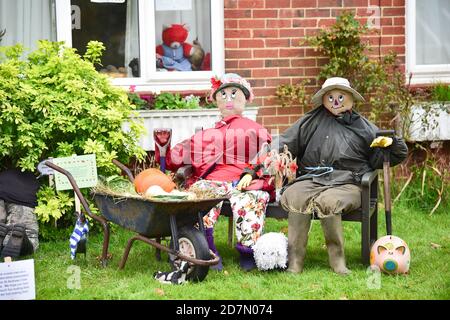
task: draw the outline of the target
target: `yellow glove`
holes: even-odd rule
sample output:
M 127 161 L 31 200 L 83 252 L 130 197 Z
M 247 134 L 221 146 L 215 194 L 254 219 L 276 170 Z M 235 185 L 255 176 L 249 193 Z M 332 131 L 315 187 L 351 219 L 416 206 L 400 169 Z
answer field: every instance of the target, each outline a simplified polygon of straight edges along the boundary
M 393 143 L 393 139 L 389 137 L 381 136 L 379 136 L 373 140 L 370 146 L 371 148 L 376 147 L 378 147 L 385 148 L 389 146 Z
M 245 175 L 244 175 L 237 185 L 237 187 L 236 185 L 237 190 L 241 191 L 241 189 L 248 187 L 253 179 L 252 180 L 252 175 L 248 174 L 247 174 Z

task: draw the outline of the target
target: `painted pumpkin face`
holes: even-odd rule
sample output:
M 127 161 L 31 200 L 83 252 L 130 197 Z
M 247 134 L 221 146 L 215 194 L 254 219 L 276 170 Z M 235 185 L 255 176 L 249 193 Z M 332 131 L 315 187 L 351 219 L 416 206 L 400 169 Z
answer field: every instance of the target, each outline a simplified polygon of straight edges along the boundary
M 388 235 L 377 240 L 372 247 L 370 255 L 370 261 L 371 265 L 377 265 L 381 271 L 390 274 L 404 274 L 408 272 L 410 264 L 410 252 L 406 242 L 396 236 Z
M 323 95 L 322 100 L 323 105 L 333 114 L 337 116 L 338 115 L 344 112 L 352 109 L 354 100 L 352 94 L 342 90 L 336 89 L 329 91 Z
M 217 105 L 221 114 L 224 118 L 228 116 L 235 115 L 242 115 L 246 104 L 246 100 L 245 95 L 242 90 L 236 87 L 230 86 L 232 87 L 227 87 L 217 92 L 216 97 Z

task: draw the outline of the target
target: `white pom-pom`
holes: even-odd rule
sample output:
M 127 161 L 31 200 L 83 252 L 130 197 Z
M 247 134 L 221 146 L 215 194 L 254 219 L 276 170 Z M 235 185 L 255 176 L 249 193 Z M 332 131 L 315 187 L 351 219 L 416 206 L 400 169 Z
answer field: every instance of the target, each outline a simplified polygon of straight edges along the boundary
M 255 261 L 258 269 L 264 271 L 279 268 L 283 269 L 287 267 L 288 251 L 288 240 L 286 236 L 282 233 L 277 233 L 271 232 L 261 236 L 253 247 Z

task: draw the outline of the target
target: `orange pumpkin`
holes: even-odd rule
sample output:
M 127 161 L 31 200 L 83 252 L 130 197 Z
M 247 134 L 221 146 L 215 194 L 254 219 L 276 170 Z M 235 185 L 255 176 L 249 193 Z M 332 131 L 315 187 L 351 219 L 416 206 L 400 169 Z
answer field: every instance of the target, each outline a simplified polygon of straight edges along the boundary
M 143 171 L 138 174 L 135 178 L 134 183 L 136 192 L 140 193 L 144 193 L 148 188 L 154 185 L 160 186 L 163 190 L 167 192 L 171 192 L 176 186 L 174 182 L 166 175 L 159 170 L 154 168 L 150 168 Z

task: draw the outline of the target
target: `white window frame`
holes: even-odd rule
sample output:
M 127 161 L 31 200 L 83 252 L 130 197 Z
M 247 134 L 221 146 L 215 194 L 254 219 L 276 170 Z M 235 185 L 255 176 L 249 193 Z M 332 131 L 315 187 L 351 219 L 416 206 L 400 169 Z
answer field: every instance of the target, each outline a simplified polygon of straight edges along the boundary
M 141 92 L 182 91 L 201 91 L 211 89 L 210 78 L 214 76 L 223 74 L 225 69 L 224 64 L 224 4 L 223 0 L 210 0 L 211 4 L 211 28 L 212 32 L 211 47 L 211 54 L 212 60 L 211 71 L 161 72 L 156 71 L 156 63 L 141 64 L 141 77 L 137 78 L 117 78 L 111 79 L 113 84 L 128 89 L 131 85 L 136 86 L 135 91 Z M 155 0 L 139 0 L 139 8 L 140 16 L 139 23 L 140 45 L 140 61 L 154 61 L 156 44 L 155 41 Z M 57 41 L 64 41 L 70 48 L 72 45 L 72 28 L 71 7 L 70 0 L 56 0 Z M 150 15 L 143 16 L 145 12 L 150 12 Z
M 416 0 L 406 1 L 406 81 L 409 82 L 409 76 L 412 72 L 411 84 L 430 84 L 438 82 L 450 83 L 450 64 L 421 65 L 417 64 L 416 57 Z

